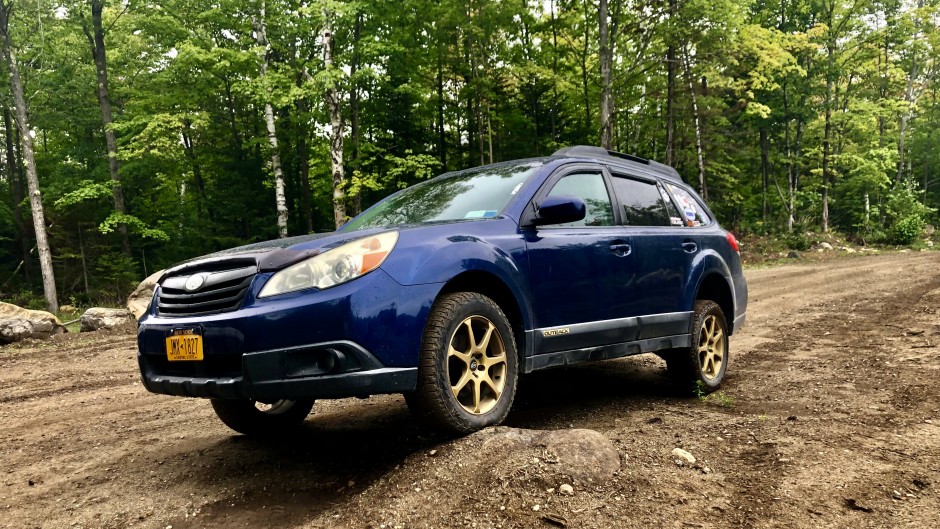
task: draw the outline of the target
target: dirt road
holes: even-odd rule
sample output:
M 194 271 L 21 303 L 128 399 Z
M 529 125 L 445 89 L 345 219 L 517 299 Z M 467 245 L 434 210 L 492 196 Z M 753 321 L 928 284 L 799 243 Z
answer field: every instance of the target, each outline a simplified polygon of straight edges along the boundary
M 674 398 L 668 390 L 659 359 L 644 356 L 589 366 L 538 373 L 525 380 L 508 425 L 534 429 L 588 428 L 614 440 L 623 468 L 607 483 L 575 484 L 573 495 L 560 495 L 547 461 L 521 461 L 497 484 L 487 470 L 466 463 L 476 448 L 473 437 L 454 441 L 441 438 L 414 423 L 399 396 L 320 403 L 296 438 L 262 442 L 234 435 L 218 422 L 205 401 L 151 395 L 138 383 L 134 333 L 70 335 L 52 342 L 0 347 L 0 527 L 20 528 L 375 527 L 855 527 L 939 527 L 940 507 L 940 256 L 932 252 L 871 256 L 748 271 L 751 295 L 747 326 L 731 340 L 732 362 L 723 391 L 704 400 Z M 679 466 L 671 452 L 677 446 L 693 454 L 698 462 Z

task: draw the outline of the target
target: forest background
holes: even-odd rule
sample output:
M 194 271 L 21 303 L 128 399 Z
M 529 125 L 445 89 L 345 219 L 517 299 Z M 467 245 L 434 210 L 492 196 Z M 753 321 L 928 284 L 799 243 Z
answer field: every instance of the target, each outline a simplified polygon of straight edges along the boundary
M 370 1 L 220 0 L 104 1 L 0 0 L 0 39 L 7 82 L 0 89 L 0 137 L 0 298 L 33 308 L 119 303 L 142 277 L 179 260 L 253 241 L 331 230 L 387 194 L 440 173 L 502 160 L 545 155 L 570 144 L 593 144 L 671 164 L 705 196 L 722 223 L 740 234 L 779 234 L 798 248 L 806 245 L 806 233 L 837 230 L 859 244 L 912 244 L 936 217 L 940 194 L 940 111 L 938 76 L 940 42 L 938 0 L 382 0 Z

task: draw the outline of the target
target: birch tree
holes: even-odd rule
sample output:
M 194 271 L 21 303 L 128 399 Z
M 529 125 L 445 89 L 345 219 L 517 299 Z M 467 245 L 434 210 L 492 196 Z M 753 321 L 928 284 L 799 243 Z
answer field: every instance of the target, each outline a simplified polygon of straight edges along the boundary
M 271 47 L 267 37 L 266 20 L 266 2 L 262 1 L 260 9 L 259 17 L 253 20 L 255 39 L 261 51 L 261 74 L 262 82 L 266 84 L 263 89 L 264 107 L 264 118 L 267 134 L 267 138 L 271 151 L 271 164 L 275 182 L 275 199 L 277 214 L 277 225 L 280 238 L 288 237 L 288 213 L 284 179 L 276 133 L 276 127 L 272 102 L 272 87 L 267 84 L 271 59 Z
M 32 140 L 32 134 L 27 121 L 27 107 L 14 48 L 10 34 L 10 20 L 13 9 L 13 0 L 0 2 L 0 36 L 3 54 L 9 73 L 11 91 L 13 96 L 15 119 L 20 138 L 20 145 L 26 172 L 27 183 L 43 283 L 43 288 L 48 310 L 53 313 L 58 310 L 57 294 L 51 254 L 47 236 L 44 211 L 42 204 Z
M 335 226 L 337 229 L 345 223 L 346 219 L 345 190 L 345 175 L 343 163 L 343 149 L 344 145 L 343 124 L 341 109 L 341 95 L 336 78 L 338 71 L 334 65 L 334 43 L 333 26 L 335 15 L 335 11 L 325 8 L 323 14 L 324 24 L 322 35 L 323 57 L 327 82 L 325 95 L 330 117 L 330 150 L 333 208 Z

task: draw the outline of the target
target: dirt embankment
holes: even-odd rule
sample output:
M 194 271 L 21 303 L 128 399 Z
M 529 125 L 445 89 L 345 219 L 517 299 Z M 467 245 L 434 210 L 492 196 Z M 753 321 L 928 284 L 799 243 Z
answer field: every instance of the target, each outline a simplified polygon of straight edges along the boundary
M 593 428 L 611 440 L 621 459 L 620 470 L 604 481 L 574 480 L 558 470 L 564 457 L 540 445 L 502 451 L 479 434 L 454 441 L 441 438 L 414 423 L 399 396 L 319 403 L 302 431 L 294 438 L 262 442 L 233 435 L 216 420 L 206 401 L 148 395 L 138 382 L 133 333 L 68 335 L 49 342 L 0 347 L 0 527 L 34 528 L 361 527 L 935 527 L 940 514 L 940 258 L 934 252 L 873 256 L 748 271 L 751 295 L 747 326 L 731 339 L 733 361 L 721 393 L 704 400 L 671 397 L 658 359 L 647 356 L 536 374 L 523 380 L 509 426 L 532 429 Z M 676 447 L 691 453 L 697 462 L 677 464 Z

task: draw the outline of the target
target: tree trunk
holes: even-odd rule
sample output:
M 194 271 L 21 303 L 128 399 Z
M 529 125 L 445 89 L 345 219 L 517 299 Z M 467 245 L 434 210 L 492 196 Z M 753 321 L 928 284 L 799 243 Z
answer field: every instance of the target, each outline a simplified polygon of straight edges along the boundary
M 264 116 L 267 132 L 267 136 L 271 149 L 271 159 L 275 182 L 275 193 L 278 229 L 280 238 L 286 238 L 288 234 L 288 214 L 284 180 L 279 153 L 273 109 L 269 93 L 264 101 Z M 271 48 L 266 36 L 266 3 L 261 3 L 260 21 L 254 21 L 256 41 L 263 51 L 261 67 L 261 78 L 266 80 L 271 52 Z M 272 88 L 268 87 L 265 91 L 270 92 Z
M 598 12 L 599 32 L 599 53 L 601 90 L 599 112 L 600 121 L 599 134 L 601 147 L 608 150 L 612 150 L 613 122 L 612 118 L 613 110 L 611 87 L 613 52 L 609 36 L 609 12 L 607 0 L 600 0 Z
M 437 84 L 437 117 L 438 151 L 442 172 L 447 172 L 447 152 L 445 122 L 445 109 L 443 67 L 443 44 L 439 42 L 437 53 L 437 76 L 436 80 Z
M 826 80 L 825 117 L 823 144 L 822 175 L 822 229 L 823 233 L 828 233 L 829 227 L 828 189 L 830 180 L 829 171 L 831 143 L 831 130 L 833 78 L 834 60 L 834 50 L 835 42 L 831 40 L 828 42 Z
M 667 87 L 666 114 L 665 161 L 666 165 L 672 166 L 676 163 L 675 156 L 675 109 L 676 87 L 676 68 L 678 60 L 674 43 L 671 42 L 667 48 L 666 60 L 667 72 Z M 670 24 L 674 24 L 677 7 L 677 0 L 669 0 L 669 18 Z
M 901 182 L 903 178 L 903 174 L 905 159 L 905 142 L 908 125 L 913 112 L 914 102 L 915 102 L 914 89 L 915 81 L 919 74 L 920 65 L 917 60 L 916 48 L 912 51 L 913 55 L 904 100 L 908 105 L 901 115 L 899 129 L 898 152 L 898 161 L 896 181 Z M 921 37 L 919 28 L 919 24 L 915 21 L 915 38 Z M 919 10 L 924 7 L 924 0 L 919 0 L 917 5 Z
M 699 186 L 699 192 L 704 200 L 708 200 L 707 186 L 705 180 L 705 171 L 702 142 L 702 131 L 701 123 L 697 101 L 697 97 L 692 78 L 690 62 L 687 48 L 684 52 L 683 60 L 690 93 L 693 113 L 694 124 L 696 145 Z
M 32 139 L 27 121 L 27 108 L 15 55 L 9 33 L 9 17 L 13 5 L 12 0 L 10 3 L 0 2 L 0 29 L 4 59 L 7 64 L 10 77 L 17 126 L 20 134 L 21 148 L 26 168 L 27 183 L 35 233 L 43 281 L 43 287 L 48 309 L 52 313 L 58 310 L 57 294 L 50 248 L 48 242 L 43 209 L 32 143 Z
M 335 228 L 339 228 L 346 222 L 345 189 L 345 178 L 343 162 L 343 125 L 340 104 L 340 92 L 335 79 L 331 79 L 326 91 L 326 99 L 330 114 L 331 128 L 330 147 L 334 218 Z M 324 11 L 324 26 L 322 37 L 324 56 L 324 69 L 331 75 L 337 75 L 334 65 L 334 45 L 332 27 L 334 12 Z
M 353 36 L 353 50 L 352 63 L 350 69 L 350 76 L 352 80 L 352 89 L 350 95 L 350 122 L 353 147 L 352 158 L 352 168 L 354 172 L 359 170 L 361 165 L 360 150 L 361 138 L 360 123 L 360 101 L 359 82 L 356 74 L 360 67 L 361 59 L 360 44 L 362 24 L 362 12 L 356 14 Z M 352 199 L 352 211 L 350 216 L 358 215 L 361 211 L 362 203 L 362 187 Z M 438 74 L 440 78 L 440 55 Z M 443 124 L 441 123 L 440 128 L 443 132 Z M 439 83 L 443 82 L 439 78 Z
M 23 180 L 20 175 L 14 150 L 14 135 L 9 108 L 5 106 L 3 110 L 3 115 L 5 131 L 6 167 L 10 188 L 13 215 L 21 254 L 21 259 L 24 265 L 24 274 L 28 283 L 30 282 L 29 263 L 30 246 L 28 229 L 24 220 L 22 210 L 22 202 L 25 197 L 23 191 Z
M 768 191 L 769 169 L 769 144 L 768 133 L 766 127 L 761 127 L 759 132 L 761 152 L 762 195 L 762 220 L 766 226 L 768 216 Z
M 550 0 L 550 8 L 552 36 L 552 109 L 551 111 L 552 148 L 556 147 L 557 137 L 557 121 L 558 99 L 558 40 L 555 7 L 555 0 Z
M 80 248 L 80 257 L 81 261 L 83 278 L 84 292 L 87 296 L 89 292 L 89 286 L 87 264 L 84 248 L 83 240 L 82 235 L 81 223 L 79 223 L 77 227 L 78 236 Z
M 208 198 L 204 180 L 202 174 L 201 167 L 195 152 L 192 134 L 191 122 L 187 117 L 184 121 L 184 129 L 182 133 L 182 138 L 185 152 L 192 168 L 194 180 L 199 194 L 199 206 L 198 210 L 200 213 L 205 209 L 209 219 L 214 219 L 213 210 L 211 203 Z
M 583 129 L 586 136 L 590 129 L 591 117 L 587 62 L 590 38 L 590 25 L 586 22 L 589 20 L 590 2 L 586 0 L 583 3 L 584 7 L 585 23 L 584 44 L 581 56 L 581 63 L 582 83 L 584 103 L 584 120 Z
M 112 125 L 113 121 L 111 104 L 109 92 L 107 60 L 103 26 L 102 22 L 103 0 L 91 0 L 91 5 L 93 32 L 88 29 L 87 22 L 83 19 L 82 24 L 84 32 L 88 39 L 96 69 L 97 81 L 97 95 L 101 112 L 107 151 L 109 172 L 112 183 L 112 197 L 115 210 L 122 215 L 127 215 L 127 210 L 121 180 L 116 138 Z M 127 224 L 121 221 L 118 225 L 123 253 L 128 257 L 132 256 L 129 241 Z
M 298 123 L 298 134 L 297 143 L 300 187 L 301 189 L 301 207 L 304 226 L 307 234 L 314 232 L 313 223 L 312 199 L 310 185 L 310 178 L 308 129 L 305 123 L 308 112 L 308 104 L 306 99 L 302 99 L 297 102 L 297 108 L 299 116 Z
M 236 160 L 240 161 L 244 160 L 244 153 L 240 135 L 238 129 L 238 125 L 235 101 L 230 80 L 226 76 L 223 81 L 224 85 L 228 119 L 231 134 L 232 148 L 235 150 Z
M 784 78 L 782 89 L 783 90 L 784 112 L 786 170 L 787 174 L 788 192 L 786 200 L 784 204 L 787 210 L 787 231 L 792 233 L 794 221 L 793 203 L 795 189 L 794 182 L 794 175 L 792 153 L 791 128 L 788 83 L 787 78 Z

